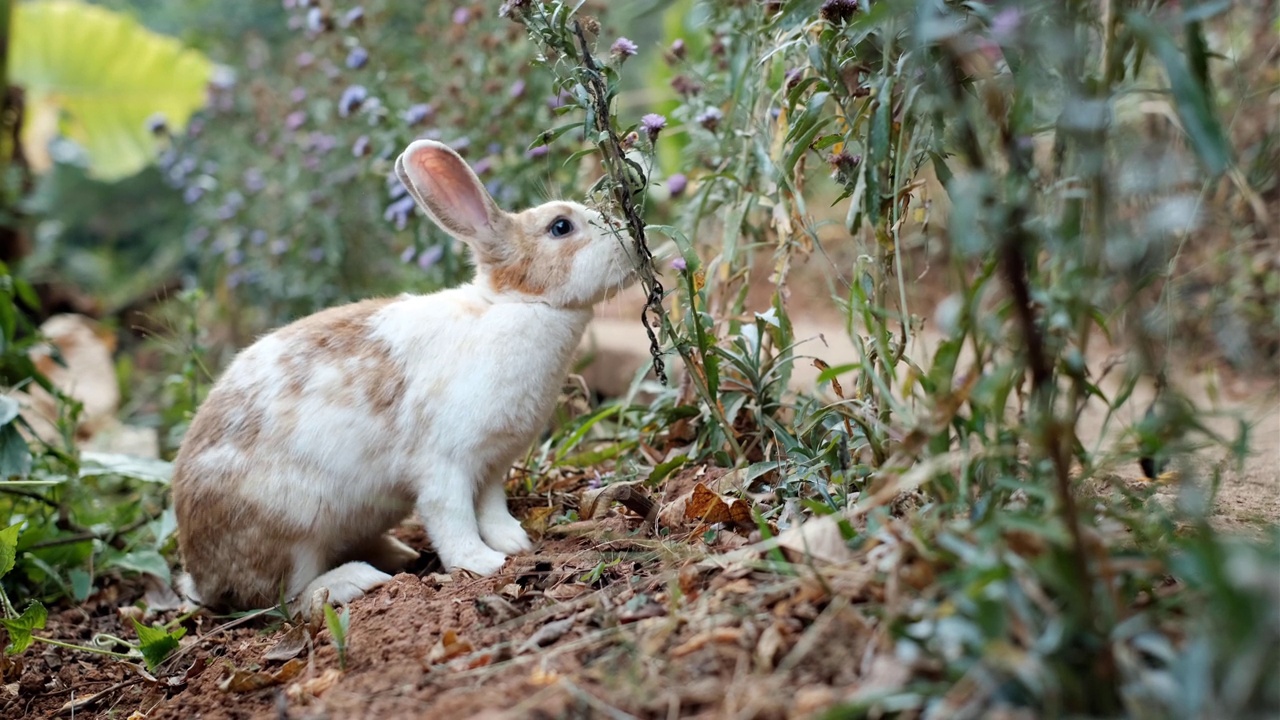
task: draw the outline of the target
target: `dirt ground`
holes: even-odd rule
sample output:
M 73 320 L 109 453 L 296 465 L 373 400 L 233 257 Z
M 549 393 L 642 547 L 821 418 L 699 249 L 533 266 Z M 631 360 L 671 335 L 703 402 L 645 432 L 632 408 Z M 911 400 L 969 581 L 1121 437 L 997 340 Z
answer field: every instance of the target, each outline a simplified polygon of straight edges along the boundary
M 658 541 L 640 531 L 640 518 L 618 509 L 602 520 L 551 526 L 546 520 L 572 506 L 592 482 L 585 474 L 554 479 L 537 497 L 513 497 L 513 507 L 542 539 L 535 554 L 514 559 L 494 578 L 440 574 L 420 527 L 405 525 L 399 535 L 425 554 L 417 566 L 352 605 L 344 671 L 332 637 L 323 624 L 294 629 L 278 617 L 263 616 L 237 621 L 197 614 L 178 654 L 152 674 L 138 665 L 39 644 L 1 666 L 0 717 L 235 718 L 568 718 L 579 717 L 708 718 L 794 718 L 814 716 L 834 704 L 901 684 L 906 672 L 890 660 L 888 632 L 857 607 L 860 600 L 884 601 L 887 590 L 859 566 L 833 570 L 818 579 L 757 572 L 750 563 L 717 563 L 704 560 L 755 541 L 750 532 L 692 527 Z M 1252 424 L 1253 452 L 1242 468 L 1227 469 L 1214 515 L 1219 525 L 1248 533 L 1280 517 L 1280 411 L 1276 383 L 1268 378 L 1228 378 L 1212 394 L 1189 384 L 1211 428 L 1226 433 L 1241 419 Z M 126 616 L 145 588 L 126 582 L 109 587 L 84 605 L 53 611 L 42 636 L 83 643 L 102 633 L 133 638 Z M 719 470 L 690 468 L 668 479 L 658 505 L 665 506 L 698 482 L 713 483 Z M 1150 388 L 1139 388 L 1116 427 L 1132 422 L 1150 397 Z M 835 364 L 843 351 L 828 327 L 801 328 L 829 334 L 823 352 Z M 1139 469 L 1125 465 L 1109 469 L 1120 477 L 1137 481 Z M 1101 428 L 1101 416 L 1091 409 L 1080 426 Z M 1221 453 L 1196 460 L 1202 470 L 1218 460 Z M 1172 482 L 1163 495 L 1174 502 L 1179 486 Z M 157 616 L 169 620 L 179 612 L 171 608 Z M 1204 381 L 1202 373 L 1181 380 Z

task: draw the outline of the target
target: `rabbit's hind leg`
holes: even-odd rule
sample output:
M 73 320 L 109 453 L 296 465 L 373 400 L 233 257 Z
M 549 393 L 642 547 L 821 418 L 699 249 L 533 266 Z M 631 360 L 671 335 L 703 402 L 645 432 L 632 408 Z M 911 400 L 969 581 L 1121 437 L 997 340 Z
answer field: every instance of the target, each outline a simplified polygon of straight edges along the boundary
M 322 590 L 327 590 L 327 601 L 331 604 L 346 604 L 390 580 L 392 576 L 383 572 L 366 562 L 349 562 L 328 571 L 311 581 L 292 603 L 290 609 L 294 612 L 300 612 L 309 617 L 321 606 L 321 598 L 316 595 Z
M 348 555 L 348 559 L 354 561 L 362 561 L 385 573 L 393 574 L 402 570 L 420 556 L 418 552 L 390 534 L 380 534 L 356 546 Z

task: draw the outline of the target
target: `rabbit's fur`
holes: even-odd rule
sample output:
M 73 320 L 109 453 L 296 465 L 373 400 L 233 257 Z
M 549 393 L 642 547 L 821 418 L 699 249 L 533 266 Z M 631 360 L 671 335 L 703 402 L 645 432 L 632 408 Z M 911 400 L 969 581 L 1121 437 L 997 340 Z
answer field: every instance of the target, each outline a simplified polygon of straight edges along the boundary
M 531 541 L 506 506 L 503 484 L 510 466 L 544 427 L 595 304 L 630 283 L 635 277 L 635 256 L 611 220 L 577 203 L 551 202 L 513 215 L 500 210 L 464 161 L 440 142 L 416 141 L 397 160 L 396 171 L 423 210 L 443 228 L 472 248 L 477 270 L 471 283 L 430 295 L 367 300 L 318 312 L 261 338 L 234 359 L 198 411 L 176 459 L 172 484 L 181 547 L 192 594 L 206 605 L 245 609 L 296 599 L 305 611 L 315 591 L 326 588 L 332 601 L 346 602 L 385 581 L 417 554 L 386 533 L 416 509 L 445 568 L 492 574 L 509 555 L 531 549 Z

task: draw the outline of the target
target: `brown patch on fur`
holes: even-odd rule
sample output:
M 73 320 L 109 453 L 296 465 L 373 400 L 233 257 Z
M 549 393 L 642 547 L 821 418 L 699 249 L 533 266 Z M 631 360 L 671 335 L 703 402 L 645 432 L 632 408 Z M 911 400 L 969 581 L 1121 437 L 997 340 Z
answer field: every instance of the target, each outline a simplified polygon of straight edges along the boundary
M 490 279 L 493 289 L 498 292 L 505 292 L 512 291 L 528 295 L 540 295 L 548 288 L 543 279 L 535 276 L 533 267 L 527 262 L 515 262 L 493 268 L 490 272 Z
M 181 549 L 187 568 L 204 603 L 213 607 L 252 608 L 274 605 L 292 577 L 295 549 L 310 541 L 309 528 L 284 525 L 280 518 L 263 510 L 251 472 L 272 472 L 270 458 L 257 450 L 269 425 L 271 434 L 287 438 L 305 418 L 297 417 L 296 397 L 306 391 L 313 368 L 323 365 L 358 367 L 358 376 L 349 378 L 328 402 L 352 404 L 362 393 L 373 413 L 394 418 L 409 381 L 395 362 L 390 345 L 371 336 L 373 315 L 395 300 L 375 299 L 327 310 L 302 319 L 276 332 L 289 349 L 277 360 L 287 380 L 275 402 L 249 395 L 239 388 L 218 383 L 198 411 L 176 459 L 172 486 Z M 223 446 L 240 453 L 244 470 L 201 463 L 201 457 Z M 410 488 L 385 499 L 393 505 L 387 517 L 414 503 Z M 257 392 L 274 393 L 277 388 L 254 388 Z M 335 558 L 320 558 L 321 562 L 331 563 Z M 337 565 L 327 564 L 321 572 Z
M 293 571 L 293 547 L 307 538 L 307 532 L 286 525 L 260 511 L 256 504 L 239 495 L 234 489 L 244 484 L 244 478 L 196 476 L 181 456 L 175 466 L 173 486 L 181 554 L 203 603 L 208 607 L 244 609 L 271 606 L 278 602 Z
M 339 389 L 330 400 L 336 404 L 348 404 L 354 400 L 354 388 L 359 386 L 375 414 L 393 414 L 407 389 L 408 381 L 391 356 L 391 348 L 384 342 L 370 336 L 372 316 L 392 302 L 394 298 L 380 298 L 329 309 L 302 319 L 279 331 L 282 339 L 293 348 L 279 360 L 288 379 L 286 387 L 290 394 L 299 395 L 305 390 L 311 368 L 326 361 L 355 362 L 362 367 L 357 382 Z

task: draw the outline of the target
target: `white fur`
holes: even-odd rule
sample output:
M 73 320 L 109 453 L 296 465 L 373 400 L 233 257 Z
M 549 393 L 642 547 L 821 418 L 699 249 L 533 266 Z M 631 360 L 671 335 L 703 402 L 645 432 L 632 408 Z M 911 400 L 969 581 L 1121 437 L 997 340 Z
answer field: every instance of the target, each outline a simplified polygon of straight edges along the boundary
M 353 544 L 379 537 L 415 509 L 444 565 L 490 575 L 502 566 L 508 555 L 531 550 L 532 542 L 506 506 L 503 484 L 511 465 L 545 426 L 591 313 L 591 306 L 634 279 L 633 256 L 598 214 L 574 203 L 550 203 L 513 217 L 498 210 L 468 168 L 442 145 L 421 140 L 409 147 L 397 167 L 420 205 L 445 228 L 477 249 L 478 276 L 472 283 L 430 295 L 402 295 L 368 316 L 360 341 L 383 348 L 406 381 L 393 410 L 379 413 L 359 388 L 362 380 L 387 370 L 385 360 L 370 354 L 311 358 L 299 393 L 299 370 L 288 358 L 299 349 L 289 327 L 262 338 L 234 359 L 212 392 L 243 400 L 236 410 L 223 412 L 234 427 L 255 412 L 262 425 L 252 445 L 232 431 L 200 452 L 180 453 L 174 484 L 180 523 L 202 511 L 185 498 L 212 492 L 249 517 L 262 517 L 304 539 L 289 547 L 239 547 L 233 537 L 182 537 L 184 549 L 196 543 L 222 543 L 233 552 L 290 553 L 292 572 L 282 580 L 286 596 L 305 606 L 316 591 L 326 587 L 332 602 L 347 602 L 390 578 L 387 572 L 413 554 L 407 547 L 384 537 L 380 547 L 333 567 L 335 558 L 352 556 Z M 573 238 L 571 266 L 547 275 L 558 279 L 540 291 L 500 286 L 495 279 L 505 266 L 488 259 L 519 250 L 534 264 L 565 255 L 556 238 L 541 237 L 549 219 L 566 216 L 583 226 Z M 443 180 L 403 166 L 414 152 L 431 154 L 428 169 L 444 164 Z M 216 573 L 190 561 L 187 568 L 197 582 Z M 222 573 L 220 583 L 236 583 L 235 573 Z M 500 234 L 521 232 L 520 244 Z

